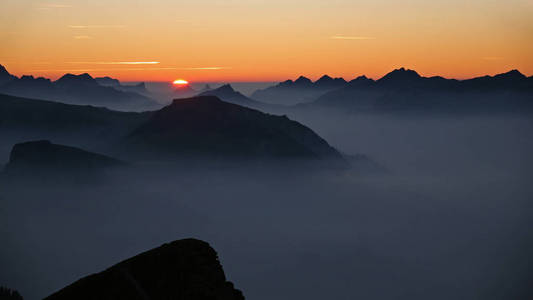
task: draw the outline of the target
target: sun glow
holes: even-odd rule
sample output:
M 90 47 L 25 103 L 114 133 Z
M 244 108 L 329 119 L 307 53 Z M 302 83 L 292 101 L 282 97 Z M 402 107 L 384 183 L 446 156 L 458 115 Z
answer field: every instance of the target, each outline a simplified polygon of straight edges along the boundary
M 174 83 L 172 84 L 180 86 L 187 85 L 189 84 L 189 82 L 185 80 L 181 79 L 178 79 L 172 82 Z

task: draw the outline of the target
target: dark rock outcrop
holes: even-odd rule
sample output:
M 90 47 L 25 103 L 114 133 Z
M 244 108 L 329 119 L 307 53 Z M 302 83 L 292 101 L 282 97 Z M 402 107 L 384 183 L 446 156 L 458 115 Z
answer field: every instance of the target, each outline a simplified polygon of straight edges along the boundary
M 117 264 L 102 272 L 85 277 L 44 299 L 47 300 L 148 300 L 163 300 L 170 299 L 193 300 L 245 300 L 242 292 L 234 288 L 233 284 L 227 280 L 215 250 L 208 243 L 194 239 L 185 239 L 169 243 L 143 253 Z

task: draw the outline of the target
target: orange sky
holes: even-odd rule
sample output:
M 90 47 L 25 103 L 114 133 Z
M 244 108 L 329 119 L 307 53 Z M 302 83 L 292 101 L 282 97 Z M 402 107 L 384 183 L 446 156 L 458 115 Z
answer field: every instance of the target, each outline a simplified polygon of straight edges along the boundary
M 304 75 L 314 79 L 325 73 L 350 79 L 363 74 L 377 78 L 395 68 L 403 66 L 417 70 L 423 75 L 442 75 L 446 77 L 465 78 L 517 69 L 529 76 L 533 75 L 533 0 L 445 0 L 405 0 L 401 1 L 383 0 L 194 0 L 190 1 L 168 0 L 87 0 L 1 0 L 0 21 L 0 62 L 14 75 L 32 74 L 55 79 L 66 72 L 77 73 L 87 72 L 94 76 L 109 75 L 125 81 L 169 81 L 180 78 L 196 81 L 277 81 Z

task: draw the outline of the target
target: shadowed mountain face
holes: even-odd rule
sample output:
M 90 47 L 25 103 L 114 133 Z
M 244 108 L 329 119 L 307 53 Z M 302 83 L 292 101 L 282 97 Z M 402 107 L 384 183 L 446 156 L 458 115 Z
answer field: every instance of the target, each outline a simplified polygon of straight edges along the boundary
M 148 119 L 151 113 L 119 112 L 97 107 L 72 105 L 42 100 L 27 99 L 0 94 L 0 160 L 5 162 L 13 144 L 29 140 L 44 139 L 49 139 L 66 144 L 80 146 L 85 149 L 100 151 L 108 144 L 112 143 L 125 136 L 132 130 Z
M 61 145 L 53 144 L 49 141 L 41 140 L 43 141 L 34 141 L 17 144 L 12 149 L 9 161 L 5 168 L 5 172 L 7 176 L 14 177 L 23 176 L 27 178 L 51 179 L 52 181 L 60 176 L 65 176 L 68 178 L 74 176 L 82 176 L 86 177 L 94 175 L 107 168 L 115 167 L 123 165 L 123 163 L 115 159 L 102 155 L 86 151 L 78 148 Z
M 295 81 L 289 80 L 282 82 L 275 86 L 260 90 L 253 93 L 251 97 L 262 102 L 273 104 L 290 105 L 301 103 L 311 102 L 328 91 L 340 88 L 347 85 L 347 82 L 341 78 L 333 78 L 327 75 L 323 75 L 320 79 L 313 83 L 310 79 L 302 76 Z
M 69 300 L 73 299 L 84 300 L 148 300 L 180 299 L 187 300 L 245 300 L 242 292 L 234 288 L 233 284 L 227 281 L 216 252 L 205 242 L 193 239 L 185 239 L 172 242 L 138 255 L 111 267 L 103 272 L 85 277 L 44 299 L 47 300 Z
M 292 158 L 318 160 L 331 160 L 342 161 L 341 155 L 321 138 L 308 128 L 283 116 L 273 116 L 258 111 L 222 101 L 215 96 L 201 96 L 193 98 L 175 100 L 172 104 L 155 113 L 150 120 L 143 124 L 124 140 L 121 146 L 125 154 L 134 153 L 146 158 L 172 158 L 192 156 L 198 156 L 216 158 L 226 157 L 241 158 Z
M 157 102 L 145 96 L 135 92 L 125 91 L 109 86 L 102 86 L 93 78 L 87 73 L 79 75 L 67 74 L 54 82 L 44 78 L 35 78 L 32 76 L 24 76 L 19 79 L 12 80 L 0 85 L 0 92 L 3 93 L 16 96 L 57 101 L 64 103 L 103 106 L 113 109 L 132 111 L 140 111 L 158 108 Z
M 376 81 L 364 77 L 360 77 L 350 82 L 346 87 L 328 92 L 309 105 L 303 105 L 299 107 L 318 108 L 333 108 L 345 111 L 400 111 L 453 112 L 516 112 L 533 109 L 533 81 L 516 70 L 494 76 L 487 76 L 465 80 L 446 79 L 441 77 L 422 77 L 415 71 L 402 68 L 393 71 Z

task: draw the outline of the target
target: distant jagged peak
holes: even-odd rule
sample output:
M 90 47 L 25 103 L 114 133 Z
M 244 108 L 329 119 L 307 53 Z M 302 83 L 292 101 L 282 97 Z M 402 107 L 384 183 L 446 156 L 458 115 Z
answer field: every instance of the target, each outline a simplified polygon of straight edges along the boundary
M 414 80 L 422 78 L 416 71 L 402 67 L 403 68 L 393 70 L 393 71 L 387 74 L 379 80 L 382 81 L 391 81 L 389 80 L 399 81 Z
M 6 68 L 2 65 L 0 65 L 0 84 L 2 84 L 19 78 L 9 73 Z
M 519 80 L 528 78 L 526 76 L 516 69 L 514 69 L 507 72 L 495 75 L 494 78 L 516 79 L 520 79 Z
M 228 83 L 226 84 L 225 84 L 220 87 L 213 90 L 214 91 L 222 92 L 227 93 L 232 93 L 236 92 L 232 86 L 230 86 L 232 85 Z
M 299 85 L 312 85 L 313 82 L 308 78 L 303 76 L 300 76 L 296 81 L 295 79 L 294 84 Z
M 7 74 L 11 75 L 4 66 L 0 64 L 0 74 Z
M 318 86 L 325 85 L 340 85 L 345 84 L 347 83 L 345 79 L 341 77 L 333 78 L 331 76 L 327 75 L 324 75 L 314 83 Z
M 360 76 L 359 76 L 349 82 L 349 85 L 354 86 L 352 85 L 356 85 L 372 83 L 374 82 L 374 80 L 369 78 L 364 75 Z
M 98 77 L 94 78 L 97 82 L 99 84 L 105 86 L 120 86 L 121 84 L 119 80 L 108 76 L 103 76 L 105 77 Z
M 326 74 L 324 75 L 318 79 L 315 83 L 324 82 L 332 81 L 333 79 L 332 77 Z
M 85 84 L 96 85 L 98 84 L 96 80 L 90 75 L 87 73 L 85 73 L 78 75 L 67 73 L 55 82 L 59 84 L 80 83 Z

